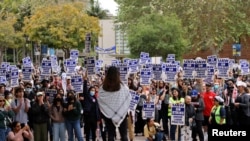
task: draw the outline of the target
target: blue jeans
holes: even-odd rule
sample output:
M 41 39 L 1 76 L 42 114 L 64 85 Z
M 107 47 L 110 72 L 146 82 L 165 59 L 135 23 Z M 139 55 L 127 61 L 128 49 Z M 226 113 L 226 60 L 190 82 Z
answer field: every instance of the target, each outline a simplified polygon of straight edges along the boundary
M 5 141 L 7 136 L 6 135 L 6 129 L 4 128 L 0 128 L 0 141 Z
M 76 137 L 78 141 L 84 141 L 83 136 L 81 130 L 80 123 L 80 119 L 73 121 L 67 120 L 65 121 L 68 134 L 68 141 L 74 141 L 74 134 L 75 132 Z M 74 133 L 73 132 L 74 129 Z
M 155 138 L 154 141 L 162 141 L 164 133 L 163 135 L 163 132 L 157 132 L 155 136 L 156 140 Z M 147 138 L 145 141 L 149 141 Z
M 60 141 L 58 140 L 63 141 L 65 141 L 65 123 L 63 122 L 61 123 L 53 123 L 53 127 L 52 125 L 53 131 L 53 141 Z

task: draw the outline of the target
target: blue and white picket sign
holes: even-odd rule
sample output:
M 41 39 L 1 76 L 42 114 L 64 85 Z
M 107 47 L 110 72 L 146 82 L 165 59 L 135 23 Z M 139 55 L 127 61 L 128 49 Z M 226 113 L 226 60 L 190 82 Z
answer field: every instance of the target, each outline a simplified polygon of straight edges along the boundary
M 184 59 L 183 62 L 183 77 L 187 79 L 192 79 L 194 77 L 193 74 L 193 73 L 195 69 L 195 63 L 193 59 Z
M 130 102 L 130 106 L 129 107 L 131 111 L 135 111 L 140 98 L 140 96 L 136 91 L 130 90 L 130 93 L 132 98 Z
M 7 72 L 10 65 L 10 63 L 8 62 L 2 62 L 1 65 L 0 69 L 1 68 L 6 68 L 7 70 Z
M 211 56 L 207 56 L 207 62 L 209 65 L 216 66 L 217 64 L 217 55 L 209 55 Z
M 11 88 L 18 87 L 19 86 L 19 82 L 17 78 L 13 79 L 10 79 L 10 86 Z
M 68 58 L 70 59 L 66 59 L 66 66 L 65 64 L 66 68 L 66 72 L 68 75 L 72 75 L 75 74 L 75 70 L 76 64 L 77 64 L 75 59 L 74 59 Z
M 155 80 L 162 80 L 162 64 L 153 64 L 152 66 L 152 70 L 154 77 Z
M 213 79 L 215 72 L 215 66 L 213 65 L 207 65 L 206 76 L 205 80 L 206 78 L 206 82 L 212 82 L 213 80 Z
M 29 56 L 27 57 L 26 57 L 22 59 L 23 65 L 24 66 L 31 66 L 31 60 Z
M 124 63 L 128 64 L 130 59 L 131 58 L 123 58 L 123 63 Z
M 152 63 L 148 63 L 144 65 L 144 69 L 145 68 L 153 69 L 153 64 Z
M 75 76 L 71 76 L 71 83 L 73 87 L 75 92 L 78 93 L 82 93 L 83 91 L 83 80 L 81 75 L 73 75 Z
M 6 71 L 7 73 L 6 69 L 7 68 L 0 68 L 0 76 L 6 76 Z
M 239 62 L 241 70 L 241 74 L 244 75 L 248 75 L 249 73 L 249 62 L 248 61 L 244 59 L 240 59 Z
M 57 90 L 55 89 L 45 89 L 45 94 L 48 98 L 49 96 L 49 103 L 51 103 L 52 105 L 55 95 L 57 95 Z
M 88 53 L 86 54 L 90 53 L 91 47 L 91 34 L 89 33 L 87 33 L 85 39 L 85 53 Z
M 19 72 L 18 69 L 12 69 L 11 72 L 11 79 L 16 79 L 17 78 L 18 80 L 19 76 Z
M 46 75 L 44 76 L 48 75 L 47 76 L 51 74 L 51 67 L 52 65 L 51 60 L 43 59 L 41 65 L 41 75 Z
M 71 59 L 75 59 L 77 61 L 78 60 L 79 52 L 77 49 L 71 49 L 70 52 L 70 57 Z
M 100 74 L 103 64 L 103 60 L 96 60 L 95 63 L 95 74 Z
M 172 63 L 167 63 L 165 64 L 166 66 L 165 71 L 164 71 L 166 76 L 166 80 L 164 81 L 169 82 L 175 82 L 175 79 L 177 71 L 177 65 Z
M 117 65 L 121 64 L 121 60 L 115 59 L 116 60 L 111 60 L 111 65 L 114 66 L 119 66 Z
M 23 81 L 30 81 L 31 80 L 32 68 L 30 67 L 25 67 L 25 65 L 22 69 L 23 79 Z
M 199 59 L 194 61 L 195 63 L 195 70 L 196 74 L 195 78 L 201 79 L 206 77 L 207 64 L 206 59 Z
M 154 119 L 155 117 L 155 106 L 154 102 L 144 102 L 142 112 L 142 117 L 143 119 L 152 118 Z
M 175 54 L 168 54 L 166 59 L 166 63 L 174 63 L 175 61 Z
M 94 70 L 95 66 L 95 58 L 93 57 L 87 57 L 87 59 L 86 57 L 84 61 L 87 71 L 88 69 L 88 75 L 94 75 L 95 73 L 95 68 Z
M 120 76 L 121 81 L 125 84 L 128 84 L 128 65 L 125 63 L 120 63 L 117 67 L 119 68 Z
M 171 125 L 185 125 L 185 104 L 172 104 L 171 110 L 172 108 L 171 121 Z
M 136 59 L 130 59 L 128 65 L 129 69 L 129 73 L 137 73 L 138 69 L 139 69 L 138 66 L 138 60 Z
M 145 64 L 150 62 L 151 60 L 150 55 L 149 57 L 149 53 L 143 52 L 140 53 L 139 64 Z
M 59 71 L 58 68 L 57 56 L 53 55 L 50 56 L 51 63 L 51 67 L 53 72 L 58 72 Z
M 7 82 L 6 76 L 0 76 L 0 84 L 5 84 L 6 86 Z
M 140 84 L 143 85 L 150 85 L 150 81 L 152 77 L 151 78 L 152 74 L 152 70 L 147 68 L 144 68 L 140 70 Z
M 15 87 L 19 86 L 19 80 L 18 82 L 19 76 L 19 74 L 18 69 L 13 69 L 11 70 L 10 81 L 10 85 L 11 87 Z
M 218 58 L 217 62 L 218 76 L 218 77 L 223 78 L 228 78 L 229 63 L 229 58 Z

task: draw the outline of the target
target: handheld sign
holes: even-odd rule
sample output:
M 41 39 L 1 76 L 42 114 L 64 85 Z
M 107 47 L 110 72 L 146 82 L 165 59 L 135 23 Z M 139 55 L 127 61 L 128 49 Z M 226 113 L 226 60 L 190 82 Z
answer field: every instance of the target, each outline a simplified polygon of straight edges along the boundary
M 173 104 L 172 107 L 171 121 L 171 125 L 185 125 L 185 104 Z

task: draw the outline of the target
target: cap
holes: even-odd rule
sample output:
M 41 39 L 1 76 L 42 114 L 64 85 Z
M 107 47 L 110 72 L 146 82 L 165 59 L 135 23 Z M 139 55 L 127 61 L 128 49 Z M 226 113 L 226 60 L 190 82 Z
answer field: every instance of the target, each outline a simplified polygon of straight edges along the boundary
M 219 102 L 224 102 L 224 100 L 219 96 L 215 96 L 215 100 Z
M 236 84 L 238 86 L 248 87 L 247 86 L 247 84 L 245 82 L 241 81 L 237 81 Z
M 191 94 L 190 93 L 191 97 L 194 97 L 198 96 L 198 91 L 195 89 L 194 89 L 190 92 Z
M 177 87 L 173 87 L 172 86 L 171 91 L 175 90 L 179 92 L 179 89 Z
M 71 76 L 67 76 L 66 79 L 71 79 Z
M 37 92 L 36 96 L 44 95 L 43 94 L 43 92 Z

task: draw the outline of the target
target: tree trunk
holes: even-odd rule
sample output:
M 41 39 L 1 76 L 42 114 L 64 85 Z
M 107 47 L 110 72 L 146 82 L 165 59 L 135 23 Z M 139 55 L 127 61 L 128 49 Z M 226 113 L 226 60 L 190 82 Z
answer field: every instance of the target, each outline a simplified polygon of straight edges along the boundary
M 0 47 L 0 65 L 3 61 L 3 47 Z

